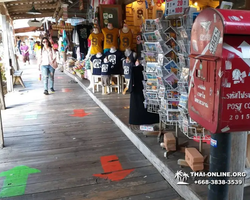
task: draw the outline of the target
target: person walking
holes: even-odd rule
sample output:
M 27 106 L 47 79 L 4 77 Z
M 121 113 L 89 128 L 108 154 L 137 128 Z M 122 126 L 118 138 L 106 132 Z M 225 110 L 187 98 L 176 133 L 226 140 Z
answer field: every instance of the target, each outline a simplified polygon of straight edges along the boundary
M 44 94 L 47 95 L 49 94 L 48 89 L 48 85 L 50 81 L 50 89 L 51 93 L 53 93 L 55 92 L 54 87 L 54 77 L 55 69 L 57 66 L 56 59 L 56 55 L 47 37 L 43 37 L 41 41 L 41 50 L 39 54 L 38 68 L 39 72 L 41 69 L 44 85 Z
M 21 56 L 21 49 L 20 51 L 21 44 L 21 40 L 19 36 L 17 38 L 17 47 L 18 51 L 20 54 Z
M 30 65 L 29 56 L 29 48 L 24 41 L 23 43 L 22 41 L 20 49 L 21 51 L 22 57 L 23 55 L 23 60 L 24 64 L 26 64 L 27 60 Z

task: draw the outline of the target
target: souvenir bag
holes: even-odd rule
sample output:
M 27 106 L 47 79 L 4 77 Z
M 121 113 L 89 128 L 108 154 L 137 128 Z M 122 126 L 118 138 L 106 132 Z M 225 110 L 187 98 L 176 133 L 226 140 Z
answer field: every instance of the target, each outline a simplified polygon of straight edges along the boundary
M 55 50 L 52 49 L 52 59 L 51 66 L 55 69 L 59 68 L 58 67 L 58 65 L 56 57 Z

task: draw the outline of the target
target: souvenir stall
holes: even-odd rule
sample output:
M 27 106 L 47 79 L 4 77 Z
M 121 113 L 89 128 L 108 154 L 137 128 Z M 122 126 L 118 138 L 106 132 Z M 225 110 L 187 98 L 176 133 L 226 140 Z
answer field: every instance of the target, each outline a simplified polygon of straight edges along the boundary
M 165 16 L 160 19 L 145 19 L 142 28 L 142 44 L 143 48 L 142 55 L 145 61 L 144 70 L 144 87 L 143 92 L 145 99 L 144 104 L 148 112 L 153 113 L 158 113 L 160 119 L 158 141 L 161 147 L 165 149 L 164 157 L 168 157 L 170 153 L 187 146 L 190 140 L 199 142 L 199 148 L 194 148 L 202 158 L 202 143 L 210 144 L 210 135 L 205 129 L 190 118 L 187 108 L 188 94 L 189 59 L 190 41 L 190 37 L 193 21 L 200 12 L 195 8 L 189 6 L 189 0 L 182 0 L 182 4 L 178 4 L 174 1 L 166 3 L 166 7 Z M 191 167 L 195 171 L 204 169 L 204 163 L 187 163 L 188 152 L 186 152 L 186 159 L 179 159 L 178 164 Z M 140 128 L 145 131 L 154 131 L 154 126 L 143 125 Z M 186 141 L 179 143 L 178 138 L 183 135 L 179 135 L 183 133 L 186 137 Z M 206 29 L 206 23 L 200 25 Z

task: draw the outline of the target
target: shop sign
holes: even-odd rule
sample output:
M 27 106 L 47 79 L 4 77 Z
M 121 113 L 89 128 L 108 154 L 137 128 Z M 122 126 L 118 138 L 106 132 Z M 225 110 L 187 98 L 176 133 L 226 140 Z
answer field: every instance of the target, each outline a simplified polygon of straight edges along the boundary
M 189 0 L 166 0 L 166 4 L 165 8 L 166 12 L 165 12 L 167 16 L 173 15 L 177 15 L 182 14 L 184 13 L 184 9 L 188 7 L 189 5 Z

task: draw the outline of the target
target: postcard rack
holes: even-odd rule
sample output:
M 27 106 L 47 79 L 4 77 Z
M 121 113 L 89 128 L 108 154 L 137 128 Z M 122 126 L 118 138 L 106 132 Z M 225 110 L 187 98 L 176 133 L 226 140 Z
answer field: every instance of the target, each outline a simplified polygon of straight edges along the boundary
M 201 145 L 203 140 L 208 140 L 207 131 L 189 117 L 187 106 L 188 94 L 189 59 L 191 28 L 190 17 L 187 13 L 176 18 L 150 20 L 146 19 L 143 29 L 143 47 L 142 56 L 144 59 L 145 63 L 143 75 L 145 81 L 143 82 L 144 88 L 143 92 L 145 100 L 144 105 L 148 112 L 154 113 L 158 113 L 160 121 L 159 126 L 160 131 L 158 137 L 158 141 L 162 143 L 163 137 L 163 131 L 170 128 L 175 130 L 177 138 L 178 129 L 189 139 L 198 139 Z

